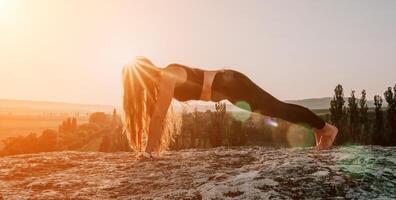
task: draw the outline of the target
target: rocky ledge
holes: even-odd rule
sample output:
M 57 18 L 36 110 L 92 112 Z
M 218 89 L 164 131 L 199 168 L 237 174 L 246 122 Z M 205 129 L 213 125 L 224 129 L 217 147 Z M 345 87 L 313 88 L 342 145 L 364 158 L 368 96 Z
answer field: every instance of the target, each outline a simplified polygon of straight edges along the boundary
M 9 199 L 374 199 L 396 199 L 396 147 L 360 146 L 348 146 L 319 152 L 309 148 L 235 147 L 231 148 L 197 149 L 165 152 L 162 158 L 151 161 L 137 161 L 134 153 L 62 152 L 45 153 L 13 156 L 0 158 L 0 198 Z

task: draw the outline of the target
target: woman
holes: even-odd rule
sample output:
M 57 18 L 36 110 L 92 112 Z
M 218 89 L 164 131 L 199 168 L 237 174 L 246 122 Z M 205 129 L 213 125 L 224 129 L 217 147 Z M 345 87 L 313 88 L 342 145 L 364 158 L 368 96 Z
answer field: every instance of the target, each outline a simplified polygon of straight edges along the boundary
M 145 150 L 141 155 L 150 159 L 154 153 L 159 151 L 163 140 L 162 135 L 162 125 L 168 109 L 173 98 L 181 101 L 196 100 L 211 101 L 215 102 L 223 100 L 227 100 L 238 106 L 238 102 L 245 102 L 250 105 L 251 111 L 272 117 L 283 119 L 293 123 L 297 123 L 306 124 L 313 128 L 316 140 L 316 150 L 329 149 L 332 145 L 338 132 L 337 128 L 327 123 L 308 109 L 304 107 L 292 104 L 285 103 L 277 99 L 262 89 L 243 74 L 237 71 L 231 70 L 206 71 L 201 69 L 193 68 L 178 64 L 171 64 L 164 68 L 157 68 L 149 59 L 142 57 L 137 57 L 135 61 L 125 66 L 123 70 L 123 79 L 124 91 L 123 104 L 125 115 L 125 128 L 129 133 L 131 145 L 134 150 L 139 151 L 143 151 L 142 138 L 143 133 L 148 133 L 148 138 Z

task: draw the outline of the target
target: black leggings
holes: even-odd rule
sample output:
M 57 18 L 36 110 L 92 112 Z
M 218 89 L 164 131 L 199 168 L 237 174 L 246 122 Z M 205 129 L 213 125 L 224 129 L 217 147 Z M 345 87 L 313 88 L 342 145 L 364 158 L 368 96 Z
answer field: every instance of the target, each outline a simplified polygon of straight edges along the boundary
M 226 99 L 232 103 L 246 110 L 246 106 L 239 106 L 239 102 L 246 102 L 250 107 L 250 111 L 262 114 L 268 116 L 286 120 L 290 122 L 312 127 L 319 129 L 323 128 L 325 124 L 323 120 L 307 108 L 297 105 L 286 103 L 279 100 L 258 86 L 246 76 L 239 72 L 232 70 L 226 70 L 217 73 L 213 81 L 212 88 L 212 101 L 218 101 Z

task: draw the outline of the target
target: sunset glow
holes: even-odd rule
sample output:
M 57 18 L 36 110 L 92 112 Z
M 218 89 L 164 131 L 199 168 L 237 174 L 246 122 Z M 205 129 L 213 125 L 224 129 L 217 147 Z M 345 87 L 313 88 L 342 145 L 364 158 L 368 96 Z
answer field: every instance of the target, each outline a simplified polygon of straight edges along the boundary
M 396 199 L 396 36 L 396 0 L 142 0 L 0 0 L 0 199 L 236 199 L 240 200 L 263 199 Z
M 120 80 L 122 67 L 137 55 L 145 55 L 161 68 L 173 62 L 208 69 L 232 68 L 245 73 L 261 86 L 283 100 L 330 96 L 334 86 L 341 81 L 346 85 L 345 90 L 366 88 L 370 99 L 376 93 L 383 93 L 382 89 L 394 82 L 392 70 L 395 64 L 392 53 L 396 50 L 394 11 L 396 6 L 393 1 L 381 4 L 370 1 L 354 1 L 331 3 L 327 1 L 317 2 L 307 1 L 289 2 L 285 5 L 277 1 L 183 1 L 100 1 L 0 0 L 0 30 L 2 34 L 0 38 L 0 72 L 2 79 L 0 98 L 61 101 L 68 102 L 119 105 L 122 94 Z M 376 72 L 381 81 L 374 77 L 372 71 Z

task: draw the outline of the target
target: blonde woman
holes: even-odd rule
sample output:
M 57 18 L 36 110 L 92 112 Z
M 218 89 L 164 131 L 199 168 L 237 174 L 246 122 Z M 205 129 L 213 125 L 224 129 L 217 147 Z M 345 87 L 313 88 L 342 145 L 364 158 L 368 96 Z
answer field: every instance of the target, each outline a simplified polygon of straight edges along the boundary
M 319 117 L 307 108 L 297 105 L 285 103 L 277 99 L 254 83 L 246 76 L 238 71 L 225 69 L 221 70 L 210 71 L 194 68 L 179 64 L 171 64 L 163 68 L 159 68 L 146 58 L 142 57 L 138 57 L 132 62 L 125 66 L 123 70 L 123 81 L 124 91 L 123 102 L 125 127 L 130 137 L 130 143 L 133 149 L 137 151 L 142 152 L 141 157 L 152 158 L 154 153 L 159 153 L 163 139 L 162 134 L 162 124 L 172 100 L 174 98 L 179 101 L 197 100 L 217 102 L 223 100 L 227 100 L 238 106 L 237 102 L 242 101 L 248 103 L 252 111 L 267 116 L 283 119 L 293 123 L 305 124 L 312 128 L 315 134 L 316 142 L 316 150 L 329 149 L 332 145 L 338 132 L 337 128 L 325 122 Z M 143 147 L 142 134 L 148 134 L 147 144 Z

